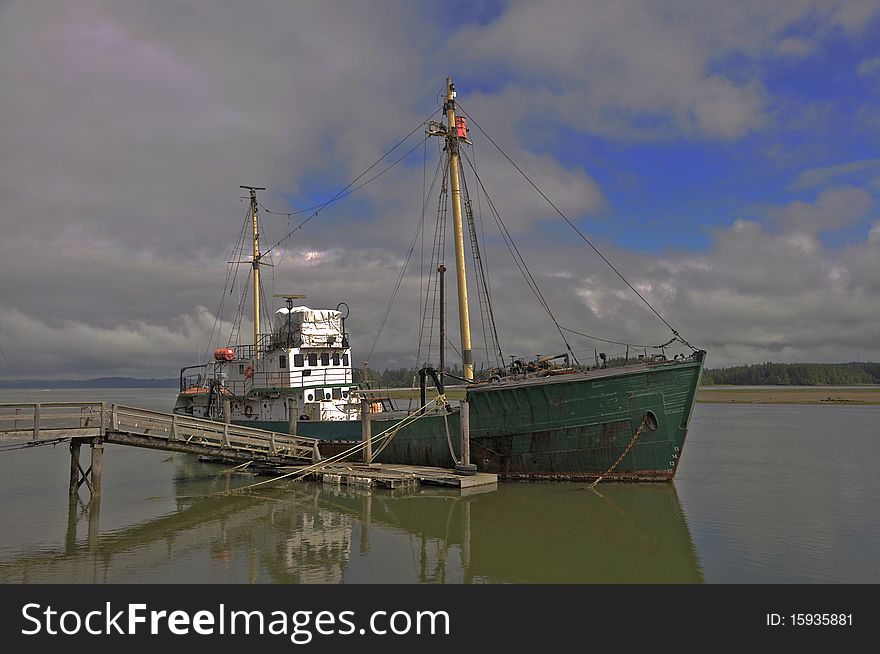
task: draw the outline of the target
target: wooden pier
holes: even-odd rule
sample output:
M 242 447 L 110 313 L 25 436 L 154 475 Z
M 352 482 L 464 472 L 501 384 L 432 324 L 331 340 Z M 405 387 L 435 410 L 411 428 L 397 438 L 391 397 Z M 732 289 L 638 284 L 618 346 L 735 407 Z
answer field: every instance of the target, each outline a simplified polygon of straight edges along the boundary
M 276 468 L 295 464 L 314 463 L 320 459 L 317 439 L 262 430 L 204 419 L 99 402 L 51 402 L 47 403 L 0 404 L 0 441 L 23 441 L 23 445 L 40 445 L 70 440 L 71 463 L 70 474 L 70 497 L 74 496 L 82 485 L 87 485 L 93 498 L 100 496 L 101 476 L 103 465 L 103 444 L 107 443 L 194 454 L 232 461 L 251 462 L 256 466 Z M 91 465 L 84 470 L 80 462 L 80 451 L 83 444 L 91 445 Z
M 406 465 L 372 463 L 368 446 L 372 440 L 370 413 L 363 422 L 364 463 L 330 459 L 322 464 L 318 439 L 263 430 L 211 420 L 99 402 L 52 402 L 48 403 L 0 404 L 0 441 L 23 441 L 23 445 L 39 445 L 70 441 L 71 462 L 69 496 L 75 498 L 81 486 L 87 485 L 93 499 L 99 499 L 103 464 L 103 444 L 107 443 L 194 454 L 220 460 L 252 463 L 253 467 L 293 473 L 303 470 L 302 477 L 332 484 L 396 489 L 430 485 L 464 489 L 476 487 L 489 488 L 497 483 L 497 474 L 477 473 L 466 457 L 467 447 L 463 446 L 464 459 L 454 470 Z M 79 462 L 82 444 L 91 446 L 91 464 L 86 470 Z M 467 442 L 467 421 L 463 420 L 462 442 Z

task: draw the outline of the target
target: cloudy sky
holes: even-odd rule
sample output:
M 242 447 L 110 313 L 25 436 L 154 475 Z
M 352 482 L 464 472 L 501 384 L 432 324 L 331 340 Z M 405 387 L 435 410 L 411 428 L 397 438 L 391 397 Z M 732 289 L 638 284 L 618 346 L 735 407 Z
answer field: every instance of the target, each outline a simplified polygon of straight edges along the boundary
M 215 329 L 231 251 L 246 217 L 239 184 L 265 185 L 262 204 L 281 213 L 299 211 L 329 198 L 435 110 L 447 75 L 454 77 L 462 105 L 691 344 L 708 349 L 710 366 L 767 361 L 880 360 L 880 0 L 750 1 L 652 0 L 505 2 L 165 2 L 8 0 L 0 4 L 0 343 L 15 371 L 0 359 L 0 377 L 174 376 L 180 367 L 198 360 L 209 345 L 225 345 L 243 279 L 239 279 Z M 422 146 L 419 128 L 388 162 L 412 147 L 414 153 L 380 178 L 326 209 L 273 252 L 266 293 L 305 292 L 312 307 L 348 302 L 356 363 L 370 351 L 413 234 L 417 247 L 370 366 L 413 366 L 418 338 L 420 269 L 428 267 L 419 233 L 425 164 L 429 180 L 437 160 L 437 143 Z M 664 343 L 670 333 L 507 163 L 480 131 L 472 128 L 473 158 L 491 196 L 561 324 L 603 338 L 640 343 Z M 506 355 L 563 352 L 563 345 L 509 257 L 482 199 L 482 220 L 500 335 Z M 263 214 L 265 243 L 271 246 L 306 217 Z M 429 261 L 436 202 L 430 201 L 423 245 Z M 572 336 L 572 348 L 589 360 L 597 343 Z M 475 332 L 480 333 L 473 289 Z

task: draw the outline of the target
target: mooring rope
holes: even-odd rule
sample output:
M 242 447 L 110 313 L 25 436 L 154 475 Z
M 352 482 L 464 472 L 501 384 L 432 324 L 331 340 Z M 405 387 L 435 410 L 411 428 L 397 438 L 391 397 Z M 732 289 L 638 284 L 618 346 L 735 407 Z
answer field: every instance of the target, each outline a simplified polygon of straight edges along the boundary
M 452 442 L 449 426 L 447 413 L 448 412 L 444 411 L 444 420 L 446 435 L 446 437 L 450 455 L 453 461 L 456 466 L 460 465 L 461 461 L 456 457 L 453 447 Z
M 364 441 L 338 454 L 313 464 L 270 479 L 261 481 L 228 491 L 224 491 L 216 495 L 227 495 L 236 494 L 260 486 L 293 477 L 302 478 L 319 470 L 333 463 L 337 463 L 354 454 L 366 448 L 368 442 Z M 404 427 L 412 424 L 427 415 L 426 409 L 435 404 L 447 404 L 448 402 L 444 394 L 440 394 L 418 411 L 410 415 L 368 440 L 371 445 L 380 439 L 391 439 Z
M 18 443 L 0 445 L 0 452 L 14 451 L 18 450 L 50 445 L 54 446 L 67 441 L 71 441 L 71 437 L 63 437 L 59 438 L 33 441 L 33 440 L 25 441 Z
M 255 461 L 251 460 L 229 468 L 227 468 L 217 472 L 215 476 L 220 476 L 227 473 L 242 470 L 254 463 Z

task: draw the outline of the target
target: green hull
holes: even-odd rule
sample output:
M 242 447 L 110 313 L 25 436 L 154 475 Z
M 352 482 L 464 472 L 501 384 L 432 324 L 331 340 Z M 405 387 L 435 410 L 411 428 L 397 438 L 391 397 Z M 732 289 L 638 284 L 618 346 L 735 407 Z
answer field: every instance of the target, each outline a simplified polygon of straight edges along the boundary
M 686 361 L 596 370 L 588 372 L 469 387 L 467 397 L 470 408 L 471 461 L 480 471 L 497 473 L 504 479 L 589 480 L 605 474 L 624 452 L 650 411 L 655 419 L 643 428 L 630 449 L 606 479 L 641 481 L 666 481 L 674 478 L 682 453 L 705 355 L 701 351 Z M 450 453 L 450 440 L 456 459 L 459 455 L 459 412 L 452 412 L 445 421 L 442 416 L 428 415 L 400 430 L 388 446 L 374 457 L 374 461 L 451 468 L 455 463 Z M 325 457 L 342 451 L 361 438 L 361 422 L 298 422 L 297 433 L 327 441 L 320 448 Z M 287 432 L 286 422 L 248 422 L 249 426 Z M 395 425 L 398 421 L 375 419 L 371 430 L 375 435 Z

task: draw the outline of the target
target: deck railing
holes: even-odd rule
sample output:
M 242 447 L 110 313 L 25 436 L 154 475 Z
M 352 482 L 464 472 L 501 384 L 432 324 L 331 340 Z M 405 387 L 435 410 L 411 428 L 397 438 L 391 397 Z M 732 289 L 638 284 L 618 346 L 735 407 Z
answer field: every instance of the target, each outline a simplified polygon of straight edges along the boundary
M 206 392 L 213 382 L 219 382 L 234 395 L 245 396 L 255 388 L 290 388 L 345 387 L 354 386 L 352 368 L 329 367 L 325 368 L 311 367 L 268 372 L 258 372 L 244 379 L 230 380 L 225 376 L 206 368 L 201 373 L 181 376 L 180 391 L 190 388 L 203 388 Z

